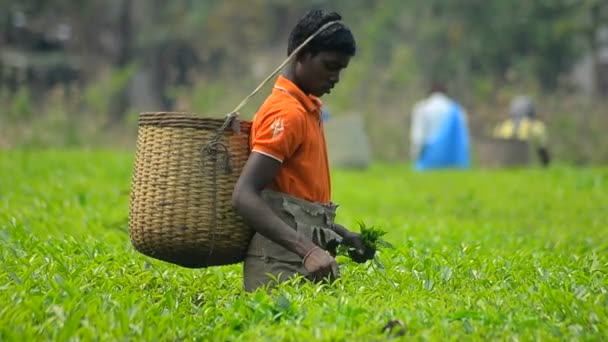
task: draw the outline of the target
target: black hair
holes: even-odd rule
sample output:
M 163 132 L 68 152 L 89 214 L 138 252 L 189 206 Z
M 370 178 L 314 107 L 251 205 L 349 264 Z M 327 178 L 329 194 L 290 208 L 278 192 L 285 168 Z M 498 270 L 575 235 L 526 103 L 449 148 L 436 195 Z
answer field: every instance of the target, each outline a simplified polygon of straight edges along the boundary
M 307 44 L 300 52 L 310 52 L 313 56 L 322 51 L 331 51 L 341 53 L 350 56 L 354 56 L 356 52 L 356 43 L 352 33 L 348 27 L 340 22 L 328 27 L 311 40 Z M 322 10 L 311 10 L 303 16 L 292 30 L 289 37 L 287 53 L 289 55 L 309 37 L 321 27 L 331 21 L 338 21 L 343 18 L 336 12 L 329 12 Z

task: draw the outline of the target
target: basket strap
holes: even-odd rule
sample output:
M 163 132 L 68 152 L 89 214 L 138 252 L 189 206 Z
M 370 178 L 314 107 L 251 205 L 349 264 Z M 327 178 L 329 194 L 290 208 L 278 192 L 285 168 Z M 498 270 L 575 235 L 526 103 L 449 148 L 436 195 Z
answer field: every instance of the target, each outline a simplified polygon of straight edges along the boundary
M 223 134 L 230 125 L 232 130 L 238 134 L 240 131 L 240 124 L 237 118 L 238 116 L 238 111 L 244 107 L 249 101 L 255 95 L 290 61 L 291 61 L 296 54 L 303 49 L 305 45 L 330 26 L 341 22 L 337 19 L 336 21 L 332 21 L 325 24 L 312 34 L 293 51 L 283 62 L 254 89 L 252 93 L 247 96 L 233 111 L 226 115 L 226 119 L 220 128 L 216 132 L 216 133 L 201 151 L 203 155 L 215 154 L 220 140 Z M 229 160 L 226 160 L 224 167 L 226 170 L 230 170 Z
M 211 139 L 201 150 L 203 161 L 207 155 L 208 158 L 210 155 L 214 162 L 216 161 L 216 156 L 218 148 L 221 148 L 226 154 L 223 167 L 226 173 L 231 171 L 230 162 L 226 147 L 220 143 L 221 138 L 228 127 L 231 126 L 233 131 L 240 134 L 240 124 L 237 118 L 238 116 L 238 111 L 246 105 L 252 97 L 256 95 L 264 85 L 270 81 L 297 53 L 303 49 L 305 45 L 326 29 L 332 25 L 340 23 L 340 20 L 335 20 L 327 23 L 323 25 L 296 48 L 271 74 L 258 85 L 254 91 L 243 100 L 233 111 L 226 115 L 226 119 Z
M 226 129 L 230 126 L 235 133 L 240 133 L 240 124 L 237 118 L 238 116 L 238 111 L 242 109 L 249 101 L 254 96 L 288 63 L 292 60 L 295 55 L 304 48 L 305 45 L 330 26 L 341 22 L 337 19 L 336 21 L 332 21 L 325 24 L 312 34 L 303 42 L 269 75 L 254 89 L 252 93 L 247 96 L 233 111 L 226 115 L 226 119 L 215 135 L 211 140 L 207 146 L 208 147 L 214 146 L 218 143 Z
M 238 113 L 250 100 L 252 98 L 275 76 L 276 76 L 285 65 L 290 62 L 297 53 L 304 48 L 304 46 L 318 35 L 323 31 L 329 27 L 334 24 L 340 23 L 340 21 L 332 21 L 325 24 L 312 34 L 289 55 L 285 60 L 254 89 L 252 93 L 247 96 L 233 111 L 226 115 L 226 123 L 222 126 L 222 130 L 225 130 L 230 124 L 232 120 L 238 116 Z

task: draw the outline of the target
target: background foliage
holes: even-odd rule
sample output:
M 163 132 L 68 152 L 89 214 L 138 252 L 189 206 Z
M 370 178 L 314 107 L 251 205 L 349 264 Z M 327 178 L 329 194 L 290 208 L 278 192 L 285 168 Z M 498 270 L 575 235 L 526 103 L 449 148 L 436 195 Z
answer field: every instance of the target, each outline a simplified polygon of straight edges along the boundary
M 43 55 L 38 43 L 43 37 L 51 41 L 61 25 L 69 28 L 69 38 L 56 43 L 66 62 L 78 70 L 78 78 L 66 88 L 52 84 L 34 88 L 24 81 L 14 90 L 4 83 L 0 91 L 1 146 L 133 146 L 137 115 L 140 111 L 177 110 L 200 113 L 207 116 L 221 116 L 233 109 L 286 55 L 286 40 L 290 29 L 305 10 L 320 7 L 339 11 L 355 34 L 359 49 L 357 57 L 343 75 L 340 87 L 324 100 L 334 116 L 355 113 L 364 116 L 376 159 L 396 161 L 406 159 L 409 116 L 412 105 L 426 94 L 429 82 L 434 79 L 445 80 L 452 95 L 465 106 L 470 116 L 474 134 L 481 135 L 506 115 L 509 99 L 520 93 L 531 94 L 537 101 L 540 115 L 550 126 L 552 148 L 559 160 L 576 164 L 606 162 L 608 141 L 595 133 L 608 129 L 606 104 L 608 68 L 600 58 L 608 43 L 603 33 L 608 16 L 608 7 L 603 0 L 499 1 L 464 0 L 432 1 L 367 0 L 339 1 L 314 0 L 306 1 L 273 0 L 229 1 L 82 0 L 77 2 L 65 0 L 33 1 L 1 0 L 0 5 L 0 50 L 17 49 Z M 592 59 L 594 87 L 583 93 L 570 76 L 573 69 L 585 57 Z M 15 34 L 14 25 L 20 12 L 26 17 L 28 34 Z M 240 114 L 247 118 L 251 117 L 264 96 L 264 92 Z

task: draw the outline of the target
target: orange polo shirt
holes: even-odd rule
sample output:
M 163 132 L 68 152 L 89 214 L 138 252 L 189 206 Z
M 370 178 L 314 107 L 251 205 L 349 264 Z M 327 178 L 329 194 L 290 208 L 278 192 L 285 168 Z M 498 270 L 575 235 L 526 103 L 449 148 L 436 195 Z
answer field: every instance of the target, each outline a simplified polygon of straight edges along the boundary
M 321 110 L 322 102 L 316 97 L 304 93 L 293 83 L 283 76 L 279 76 L 271 93 L 254 117 L 251 131 L 250 150 L 272 157 L 283 164 L 270 187 L 273 190 L 286 193 L 293 196 L 313 202 L 330 203 L 331 190 L 329 166 L 326 143 L 321 118 Z

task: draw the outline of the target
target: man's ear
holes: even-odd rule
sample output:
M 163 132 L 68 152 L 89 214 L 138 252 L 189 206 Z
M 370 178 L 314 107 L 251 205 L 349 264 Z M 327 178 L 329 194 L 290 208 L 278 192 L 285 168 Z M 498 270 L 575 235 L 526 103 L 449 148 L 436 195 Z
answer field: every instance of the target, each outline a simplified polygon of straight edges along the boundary
M 296 62 L 304 62 L 311 58 L 312 56 L 311 52 L 306 50 L 304 50 L 299 52 L 298 52 L 295 57 Z

